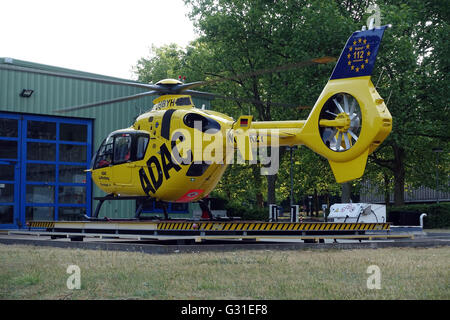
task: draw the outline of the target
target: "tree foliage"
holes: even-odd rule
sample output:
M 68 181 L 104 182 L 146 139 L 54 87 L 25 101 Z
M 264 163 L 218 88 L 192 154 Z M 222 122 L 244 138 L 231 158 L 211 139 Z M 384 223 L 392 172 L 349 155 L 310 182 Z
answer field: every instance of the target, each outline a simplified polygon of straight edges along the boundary
M 244 78 L 238 76 L 242 74 L 255 74 L 258 70 L 276 69 L 277 67 L 323 56 L 338 56 L 346 38 L 354 26 L 351 18 L 341 15 L 338 7 L 334 2 L 314 1 L 270 1 L 248 0 L 230 1 L 193 0 L 185 2 L 191 7 L 191 16 L 201 36 L 198 41 L 208 47 L 213 63 L 207 63 L 201 66 L 202 73 L 213 79 L 232 78 L 233 81 L 223 82 L 211 89 L 224 95 L 244 98 L 252 103 L 234 102 L 234 107 L 229 104 L 223 104 L 241 112 L 252 114 L 256 120 L 268 121 L 273 120 L 304 119 L 309 113 L 296 108 L 277 107 L 277 102 L 285 102 L 297 106 L 312 106 L 323 88 L 332 70 L 333 65 L 313 66 L 285 71 L 275 72 Z M 283 185 L 277 184 L 278 176 L 267 176 L 267 202 L 274 203 L 283 198 Z M 286 170 L 284 161 L 282 156 L 282 170 Z
M 378 67 L 373 79 L 379 80 L 379 91 L 386 100 L 393 119 L 393 131 L 381 148 L 374 153 L 369 159 L 378 166 L 371 166 L 375 171 L 371 175 L 388 175 L 394 179 L 378 179 L 384 190 L 391 188 L 386 182 L 393 182 L 395 204 L 400 205 L 404 203 L 404 190 L 421 185 L 435 187 L 435 155 L 431 150 L 438 145 L 445 150 L 440 169 L 442 177 L 448 176 L 448 154 L 450 137 L 448 131 L 449 101 L 446 91 L 448 91 L 448 81 L 445 76 L 448 71 L 448 54 L 443 48 L 448 48 L 448 9 L 446 14 L 441 12 L 443 2 L 437 1 L 419 1 L 411 0 L 404 3 L 385 1 L 380 4 L 383 20 L 394 25 L 387 32 L 380 51 Z
M 149 57 L 140 59 L 134 69 L 134 71 L 138 76 L 139 81 L 147 83 L 156 83 L 160 80 L 169 78 L 173 78 L 177 79 L 182 69 L 182 62 L 186 52 L 176 44 L 170 44 L 160 47 L 152 46 Z
M 363 26 L 370 14 L 364 10 L 376 1 L 365 0 L 327 1 L 323 0 L 184 0 L 190 11 L 190 16 L 200 37 L 184 49 L 171 44 L 160 48 L 152 47 L 150 57 L 140 59 L 135 69 L 140 80 L 153 83 L 164 78 L 186 75 L 189 81 L 217 79 L 229 79 L 201 89 L 224 96 L 245 98 L 239 101 L 215 99 L 213 108 L 237 118 L 243 114 L 252 114 L 255 120 L 274 120 L 305 119 L 310 111 L 291 107 L 278 107 L 277 102 L 289 103 L 295 106 L 313 106 L 330 75 L 335 64 L 317 65 L 256 75 L 257 71 L 271 69 L 317 57 L 328 56 L 338 57 L 349 35 Z M 402 205 L 404 188 L 422 185 L 434 187 L 436 169 L 440 170 L 440 177 L 449 177 L 449 140 L 448 125 L 449 111 L 448 85 L 449 61 L 449 6 L 442 0 L 412 0 L 402 1 L 382 0 L 377 2 L 381 10 L 382 24 L 393 24 L 392 28 L 386 31 L 372 79 L 393 116 L 393 131 L 386 141 L 370 157 L 363 180 L 369 180 L 385 194 L 395 189 L 395 202 Z M 263 199 L 270 202 L 278 202 L 289 197 L 290 185 L 290 154 L 281 150 L 280 170 L 278 176 L 260 177 L 258 165 L 236 165 L 228 169 L 216 190 L 217 194 L 260 206 Z M 295 151 L 294 164 L 294 187 L 296 200 L 307 194 L 339 194 L 340 186 L 336 183 L 326 160 L 303 147 Z M 445 150 L 440 155 L 440 166 L 436 167 L 436 155 L 430 150 L 438 146 Z M 352 182 L 355 188 L 360 188 L 360 180 Z

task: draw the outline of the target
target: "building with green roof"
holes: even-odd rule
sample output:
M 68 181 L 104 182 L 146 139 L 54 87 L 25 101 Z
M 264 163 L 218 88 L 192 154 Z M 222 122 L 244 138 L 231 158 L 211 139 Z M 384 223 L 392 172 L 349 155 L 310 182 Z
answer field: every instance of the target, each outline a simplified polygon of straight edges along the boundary
M 117 98 L 145 92 L 147 90 L 133 85 L 138 82 L 8 58 L 0 58 L 0 228 L 24 228 L 28 220 L 77 220 L 85 214 L 91 215 L 98 201 L 93 198 L 105 195 L 92 182 L 89 174 L 83 170 L 89 168 L 92 156 L 106 136 L 112 131 L 130 126 L 138 115 L 147 111 L 152 107 L 155 96 L 148 96 L 133 100 L 63 113 L 57 113 L 58 109 Z M 102 208 L 102 215 L 112 218 L 125 218 L 134 216 L 135 200 L 106 201 Z M 196 105 L 210 107 L 210 99 L 193 99 Z

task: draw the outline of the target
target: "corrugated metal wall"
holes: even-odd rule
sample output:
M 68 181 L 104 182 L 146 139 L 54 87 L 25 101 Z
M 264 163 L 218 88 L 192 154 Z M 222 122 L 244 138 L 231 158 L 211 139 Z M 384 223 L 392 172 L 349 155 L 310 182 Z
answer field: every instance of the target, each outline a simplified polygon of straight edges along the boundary
M 156 97 L 145 97 L 130 101 L 106 105 L 82 110 L 63 113 L 58 113 L 54 111 L 66 107 L 74 106 L 126 96 L 146 91 L 145 89 L 124 85 L 107 84 L 97 82 L 70 78 L 70 76 L 82 76 L 120 80 L 125 80 L 98 75 L 6 58 L 0 58 L 0 65 L 24 67 L 66 74 L 69 78 L 63 77 L 0 69 L 0 111 L 4 111 L 68 117 L 87 118 L 94 119 L 93 138 L 93 153 L 97 150 L 104 138 L 112 131 L 130 126 L 139 114 L 149 110 L 153 105 L 152 100 Z M 102 206 L 101 214 L 113 218 L 125 217 L 134 215 L 135 207 L 135 201 L 110 201 Z M 30 98 L 19 97 L 23 89 L 30 89 L 35 91 Z M 200 107 L 204 103 L 208 109 L 210 105 L 208 100 L 195 99 L 195 103 Z M 104 195 L 104 193 L 94 185 L 94 197 Z M 98 201 L 93 201 L 93 211 Z

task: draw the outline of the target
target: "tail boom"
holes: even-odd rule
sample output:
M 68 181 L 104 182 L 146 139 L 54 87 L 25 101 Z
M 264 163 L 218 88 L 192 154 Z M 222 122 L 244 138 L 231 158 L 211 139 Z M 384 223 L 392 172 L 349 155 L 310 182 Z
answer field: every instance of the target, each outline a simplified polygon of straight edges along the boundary
M 380 44 L 387 25 L 380 28 L 354 32 L 348 40 L 329 80 L 318 99 L 306 121 L 270 121 L 252 122 L 251 118 L 245 119 L 241 117 L 236 123 L 235 129 L 241 128 L 235 132 L 247 137 L 242 143 L 237 145 L 246 160 L 251 160 L 250 147 L 251 138 L 249 132 L 253 130 L 259 138 L 264 138 L 268 143 L 272 139 L 276 139 L 279 146 L 305 145 L 328 160 L 337 182 L 341 183 L 359 178 L 364 174 L 368 156 L 388 137 L 392 129 L 392 118 L 383 100 L 370 79 Z

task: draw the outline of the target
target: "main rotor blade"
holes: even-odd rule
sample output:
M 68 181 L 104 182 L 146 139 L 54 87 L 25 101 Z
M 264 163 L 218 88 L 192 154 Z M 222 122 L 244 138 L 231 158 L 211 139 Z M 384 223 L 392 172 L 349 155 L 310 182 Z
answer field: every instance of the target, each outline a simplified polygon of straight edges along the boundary
M 205 81 L 201 81 L 178 86 L 185 88 L 192 88 L 200 86 L 205 86 L 232 80 L 236 80 L 263 75 L 269 73 L 285 71 L 315 64 L 324 64 L 337 60 L 333 57 L 326 56 L 319 58 L 311 59 L 300 62 L 287 64 L 269 69 L 265 69 L 243 74 L 229 77 L 222 77 L 215 79 Z M 244 102 L 255 104 L 265 104 L 266 102 L 258 100 L 252 99 L 229 97 L 212 93 L 207 93 L 190 90 L 186 90 L 185 93 L 190 94 L 194 96 L 210 98 L 212 97 L 225 100 Z M 287 107 L 295 107 L 300 110 L 305 109 L 310 109 L 313 107 L 307 106 L 301 106 L 294 104 L 271 102 L 270 104 L 274 106 Z
M 126 81 L 104 78 L 99 78 L 92 76 L 85 76 L 73 74 L 58 72 L 49 71 L 24 67 L 17 66 L 13 65 L 0 65 L 0 69 L 14 71 L 31 73 L 65 78 L 79 80 L 90 81 L 108 84 L 122 85 L 126 85 L 153 90 L 161 91 L 161 87 L 156 85 L 150 84 L 146 84 L 130 81 Z
M 229 97 L 216 94 L 214 94 L 214 97 L 218 99 L 234 101 L 241 102 L 256 104 L 262 104 L 264 105 L 268 103 L 265 101 L 253 99 Z M 310 109 L 313 107 L 307 106 L 300 106 L 297 104 L 288 103 L 270 102 L 271 107 L 272 106 L 279 107 L 294 107 L 300 109 Z
M 219 96 L 213 93 L 204 92 L 193 90 L 187 90 L 182 93 L 190 95 L 193 97 L 207 98 L 212 99 L 217 98 L 215 97 Z
M 149 91 L 147 92 L 139 93 L 137 94 L 123 97 L 97 102 L 71 107 L 55 110 L 55 112 L 57 112 L 61 113 L 73 111 L 95 107 L 108 104 L 127 101 L 140 98 L 151 95 L 156 95 L 159 93 L 156 91 Z
M 323 56 L 325 57 L 316 58 L 303 61 L 295 63 L 291 63 L 276 67 L 272 68 L 259 70 L 252 72 L 242 74 L 228 77 L 221 77 L 218 79 L 216 79 L 205 81 L 203 85 L 208 85 L 222 82 L 232 80 L 238 80 L 258 76 L 266 74 L 271 73 L 290 70 L 308 66 L 314 64 L 325 64 L 336 60 L 336 58 L 328 56 Z
M 259 100 L 254 99 L 242 98 L 238 98 L 220 95 L 219 94 L 203 92 L 199 91 L 191 90 L 186 90 L 184 93 L 188 94 L 194 97 L 199 97 L 203 98 L 216 99 L 235 101 L 256 104 L 266 104 L 267 102 Z M 274 106 L 285 107 L 296 107 L 299 109 L 310 109 L 313 107 L 307 106 L 299 106 L 298 104 L 294 104 L 274 102 L 270 102 L 270 104 Z
M 314 64 L 322 64 L 337 60 L 332 57 L 323 57 L 285 65 L 273 68 L 252 72 L 231 77 L 224 77 L 207 81 L 200 81 L 191 83 L 175 85 L 174 87 L 162 85 L 146 84 L 142 83 L 111 78 L 99 78 L 94 76 L 73 74 L 61 72 L 56 72 L 31 68 L 12 65 L 0 65 L 0 69 L 14 71 L 31 73 L 65 78 L 79 80 L 90 81 L 107 84 L 120 85 L 125 85 L 152 90 L 147 92 L 137 94 L 88 104 L 56 110 L 56 112 L 67 112 L 120 102 L 127 101 L 155 94 L 179 94 L 183 92 L 194 96 L 211 98 L 215 97 L 220 99 L 262 104 L 267 103 L 259 100 L 233 98 L 192 90 L 189 89 L 193 88 L 231 80 L 248 78 L 265 74 L 293 69 Z M 274 106 L 296 107 L 299 109 L 306 109 L 311 108 L 292 104 L 270 102 Z
M 201 86 L 205 86 L 206 84 L 206 82 L 204 81 L 197 81 L 199 82 L 194 82 L 190 83 L 177 85 L 174 89 L 174 91 L 176 91 L 180 93 L 183 92 L 185 92 L 190 89 L 193 88 Z

